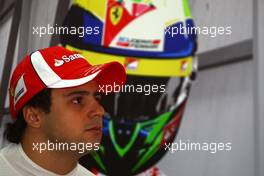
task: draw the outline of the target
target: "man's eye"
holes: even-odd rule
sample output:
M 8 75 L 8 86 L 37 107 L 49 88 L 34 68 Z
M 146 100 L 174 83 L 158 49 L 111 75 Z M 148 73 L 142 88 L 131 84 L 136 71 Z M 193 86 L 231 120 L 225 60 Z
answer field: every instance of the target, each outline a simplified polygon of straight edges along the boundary
M 95 99 L 99 102 L 101 102 L 102 98 L 102 95 L 98 93 L 98 94 L 95 95 Z
M 77 97 L 73 99 L 72 102 L 74 104 L 80 104 L 82 100 L 82 97 Z

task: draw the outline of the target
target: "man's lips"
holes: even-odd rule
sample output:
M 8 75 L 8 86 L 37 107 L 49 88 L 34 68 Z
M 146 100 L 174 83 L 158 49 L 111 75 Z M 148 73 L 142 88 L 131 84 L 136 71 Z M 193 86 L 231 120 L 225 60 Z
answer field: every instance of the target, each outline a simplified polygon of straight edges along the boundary
M 84 131 L 102 131 L 102 127 L 98 126 L 96 126 L 94 127 L 88 128 Z

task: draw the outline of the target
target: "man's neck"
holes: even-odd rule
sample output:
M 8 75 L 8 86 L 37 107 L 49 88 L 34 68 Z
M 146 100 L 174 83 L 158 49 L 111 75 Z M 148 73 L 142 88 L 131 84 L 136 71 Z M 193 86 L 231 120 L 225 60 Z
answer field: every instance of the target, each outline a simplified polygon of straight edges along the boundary
M 46 145 L 47 145 L 47 141 L 43 141 L 38 138 L 34 138 L 27 136 L 21 141 L 21 143 L 23 150 L 28 157 L 35 163 L 45 169 L 55 173 L 57 174 L 64 175 L 70 172 L 77 166 L 79 158 L 73 153 L 68 151 L 66 151 L 44 150 L 40 152 L 40 150 L 36 150 L 36 145 L 38 145 L 38 149 L 42 143 Z M 31 139 L 38 139 L 38 141 L 34 140 Z M 34 146 L 35 144 L 35 148 L 34 150 Z

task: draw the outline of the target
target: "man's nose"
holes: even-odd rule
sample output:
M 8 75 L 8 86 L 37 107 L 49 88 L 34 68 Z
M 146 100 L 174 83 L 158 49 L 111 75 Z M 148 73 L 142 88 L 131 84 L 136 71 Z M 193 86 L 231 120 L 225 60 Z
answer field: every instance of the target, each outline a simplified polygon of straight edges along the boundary
M 98 117 L 103 117 L 104 113 L 105 113 L 104 109 L 100 103 L 94 98 L 93 99 L 91 105 L 90 103 L 91 107 L 88 109 L 90 109 L 89 114 L 90 114 L 89 116 L 93 117 L 97 116 Z

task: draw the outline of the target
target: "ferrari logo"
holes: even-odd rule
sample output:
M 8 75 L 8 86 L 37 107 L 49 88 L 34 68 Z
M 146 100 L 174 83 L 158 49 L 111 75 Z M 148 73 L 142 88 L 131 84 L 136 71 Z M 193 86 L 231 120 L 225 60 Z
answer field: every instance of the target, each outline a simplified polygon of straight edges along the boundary
M 115 6 L 111 8 L 110 13 L 110 18 L 113 25 L 117 25 L 120 21 L 122 17 L 123 13 L 123 8 L 120 6 Z

